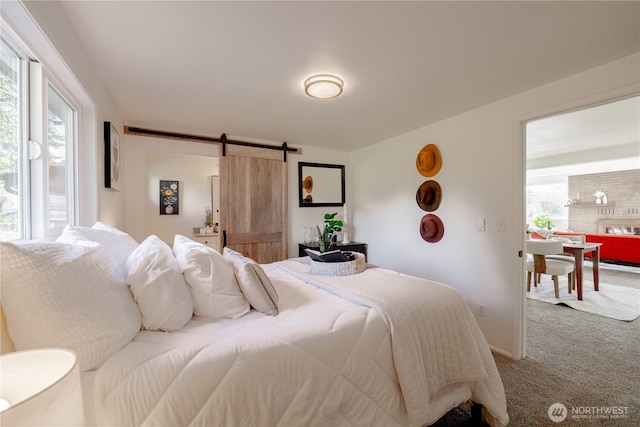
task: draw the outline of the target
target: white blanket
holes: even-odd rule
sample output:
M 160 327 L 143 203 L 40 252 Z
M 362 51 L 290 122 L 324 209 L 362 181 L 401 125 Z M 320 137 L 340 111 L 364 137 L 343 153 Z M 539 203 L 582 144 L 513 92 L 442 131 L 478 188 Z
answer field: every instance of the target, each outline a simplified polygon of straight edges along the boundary
M 381 314 L 391 332 L 394 361 L 410 419 L 416 421 L 424 419 L 429 410 L 429 406 L 447 386 L 465 382 L 475 382 L 474 401 L 483 404 L 492 415 L 504 424 L 508 421 L 503 385 L 487 343 L 463 298 L 457 290 L 449 286 L 375 267 L 371 267 L 359 274 L 338 277 L 311 275 L 309 265 L 294 261 L 284 261 L 277 264 L 306 282 L 353 301 L 373 308 Z
M 97 425 L 120 426 L 316 426 L 367 425 L 416 426 L 433 422 L 450 409 L 478 394 L 483 382 L 460 383 L 443 388 L 426 404 L 422 419 L 413 422 L 407 415 L 391 350 L 391 337 L 384 320 L 377 310 L 342 299 L 309 285 L 272 265 L 264 268 L 279 293 L 280 309 L 278 316 L 267 316 L 254 311 L 237 320 L 215 320 L 196 318 L 180 331 L 164 332 L 141 331 L 134 340 L 96 371 L 85 375 L 85 390 L 91 422 Z M 494 390 L 496 400 L 505 397 Z

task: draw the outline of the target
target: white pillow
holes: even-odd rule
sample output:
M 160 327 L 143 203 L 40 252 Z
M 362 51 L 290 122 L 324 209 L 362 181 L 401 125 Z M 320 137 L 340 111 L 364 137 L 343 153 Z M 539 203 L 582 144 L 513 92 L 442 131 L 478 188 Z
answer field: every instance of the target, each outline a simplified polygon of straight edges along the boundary
M 115 228 L 99 222 L 96 222 L 92 228 L 67 225 L 60 236 L 55 240 L 58 242 L 78 244 L 82 244 L 88 241 L 98 243 L 104 248 L 124 274 L 126 261 L 131 252 L 139 245 L 131 236 L 126 233 Z
M 142 322 L 145 329 L 152 330 L 174 331 L 180 329 L 193 317 L 193 302 L 190 292 L 170 247 L 156 236 L 152 235 L 147 238 L 131 253 L 126 262 L 127 280 L 142 315 Z
M 113 354 L 132 340 L 141 327 L 141 316 L 130 292 L 122 280 L 117 280 L 113 274 L 111 262 L 106 253 L 94 245 L 76 245 L 52 242 L 42 243 L 29 242 L 18 245 L 9 243 L 0 243 L 0 278 L 1 300 L 10 336 L 17 351 L 43 347 L 59 347 L 72 349 L 78 354 L 80 370 L 84 371 L 97 369 Z
M 278 315 L 278 295 L 270 280 L 262 268 L 253 260 L 225 246 L 224 251 L 224 258 L 232 263 L 241 289 L 245 297 L 254 308 L 259 311 L 269 315 Z
M 222 255 L 213 249 L 180 235 L 174 236 L 173 251 L 193 298 L 195 315 L 213 318 L 239 318 L 250 310 L 249 304 L 243 295 L 238 285 L 233 268 L 226 262 Z

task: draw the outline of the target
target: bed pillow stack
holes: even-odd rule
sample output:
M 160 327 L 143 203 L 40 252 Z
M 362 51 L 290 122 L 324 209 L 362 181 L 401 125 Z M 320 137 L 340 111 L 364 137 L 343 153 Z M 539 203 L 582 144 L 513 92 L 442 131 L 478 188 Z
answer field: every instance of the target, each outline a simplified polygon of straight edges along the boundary
M 186 282 L 170 247 L 156 236 L 152 235 L 144 240 L 129 256 L 126 261 L 126 281 L 129 285 L 142 315 L 142 322 L 145 329 L 152 330 L 173 331 L 182 328 L 193 316 L 193 301 Z
M 278 295 L 270 280 L 260 265 L 253 260 L 225 246 L 223 253 L 224 258 L 232 264 L 241 289 L 245 297 L 255 309 L 266 314 L 274 316 L 278 314 Z
M 87 242 L 76 244 L 56 242 L 29 242 L 20 244 L 0 243 L 0 285 L 2 306 L 6 317 L 8 332 L 17 351 L 45 347 L 58 347 L 69 348 L 77 353 L 81 370 L 85 371 L 97 368 L 114 353 L 129 343 L 141 328 L 141 315 L 131 293 L 114 267 L 114 262 L 100 244 Z

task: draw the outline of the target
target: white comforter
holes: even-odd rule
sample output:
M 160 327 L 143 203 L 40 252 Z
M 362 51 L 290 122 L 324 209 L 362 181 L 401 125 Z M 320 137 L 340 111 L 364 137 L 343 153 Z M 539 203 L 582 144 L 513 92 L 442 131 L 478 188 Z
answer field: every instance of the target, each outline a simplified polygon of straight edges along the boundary
M 473 400 L 484 405 L 488 411 L 505 424 L 507 420 L 503 385 L 487 343 L 469 309 L 459 292 L 449 286 L 375 267 L 353 276 L 336 277 L 309 275 L 309 266 L 299 262 L 285 261 L 278 265 L 303 280 L 342 297 L 371 307 L 381 314 L 391 334 L 393 356 L 409 418 L 416 422 L 428 416 L 430 404 L 437 400 L 449 386 L 462 383 L 474 383 Z
M 195 318 L 181 331 L 169 333 L 144 331 L 94 373 L 86 374 L 84 384 L 90 420 L 97 425 L 120 426 L 130 425 L 179 426 L 261 426 L 420 425 L 433 422 L 451 408 L 471 398 L 482 403 L 500 423 L 507 423 L 504 391 L 490 354 L 479 331 L 471 329 L 474 353 L 468 355 L 474 376 L 480 363 L 484 365 L 482 378 L 469 378 L 470 382 L 448 383 L 449 379 L 425 379 L 428 393 L 420 404 L 411 391 L 403 397 L 406 379 L 399 381 L 397 372 L 404 372 L 398 360 L 399 354 L 392 352 L 391 335 L 380 312 L 360 302 L 345 300 L 305 283 L 273 265 L 264 266 L 279 294 L 280 313 L 274 317 L 253 312 L 237 320 L 216 320 Z M 449 357 L 450 345 L 468 347 L 442 337 L 430 338 L 428 346 L 441 341 L 445 346 L 431 349 L 429 360 Z M 410 407 L 421 407 L 408 416 L 405 396 L 411 399 Z M 445 365 L 466 364 L 466 360 L 447 361 Z M 431 375 L 419 367 L 414 375 Z M 457 371 L 452 365 L 444 369 Z M 437 389 L 430 388 L 433 380 Z

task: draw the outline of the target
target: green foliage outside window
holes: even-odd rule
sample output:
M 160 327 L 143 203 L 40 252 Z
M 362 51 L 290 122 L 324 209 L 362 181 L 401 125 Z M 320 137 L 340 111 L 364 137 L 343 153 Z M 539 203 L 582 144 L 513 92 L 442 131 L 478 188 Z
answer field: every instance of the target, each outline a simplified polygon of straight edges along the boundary
M 547 214 L 544 214 L 539 216 L 534 219 L 534 223 L 539 229 L 543 229 L 550 230 L 555 226 L 552 221 Z

